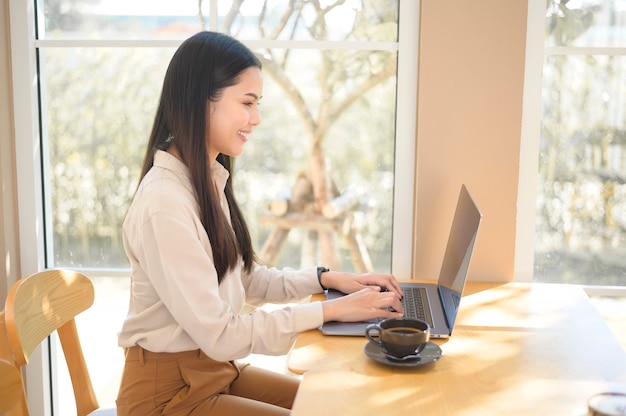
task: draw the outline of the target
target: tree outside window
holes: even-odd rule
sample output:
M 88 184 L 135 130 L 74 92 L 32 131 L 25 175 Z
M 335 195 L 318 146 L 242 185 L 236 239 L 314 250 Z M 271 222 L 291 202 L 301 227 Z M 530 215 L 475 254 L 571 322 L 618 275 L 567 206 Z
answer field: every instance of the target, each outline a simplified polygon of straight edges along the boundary
M 541 281 L 599 285 L 626 285 L 626 259 L 624 248 L 626 241 L 626 129 L 625 122 L 626 64 L 623 49 L 626 45 L 626 5 L 619 1 L 577 1 L 553 0 L 548 2 L 546 18 L 546 47 L 543 89 L 543 113 L 540 145 L 536 232 L 535 279 Z

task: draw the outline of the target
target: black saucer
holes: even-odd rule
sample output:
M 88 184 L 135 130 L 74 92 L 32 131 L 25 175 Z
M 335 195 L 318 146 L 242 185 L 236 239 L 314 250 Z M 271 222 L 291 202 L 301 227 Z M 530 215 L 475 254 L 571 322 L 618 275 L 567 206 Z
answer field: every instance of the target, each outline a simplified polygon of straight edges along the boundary
M 364 351 L 367 356 L 373 360 L 382 364 L 398 367 L 410 368 L 422 366 L 433 363 L 439 359 L 442 355 L 442 351 L 439 346 L 429 341 L 419 355 L 418 359 L 404 361 L 391 358 L 389 358 L 381 346 L 372 342 L 368 342 L 364 347 Z

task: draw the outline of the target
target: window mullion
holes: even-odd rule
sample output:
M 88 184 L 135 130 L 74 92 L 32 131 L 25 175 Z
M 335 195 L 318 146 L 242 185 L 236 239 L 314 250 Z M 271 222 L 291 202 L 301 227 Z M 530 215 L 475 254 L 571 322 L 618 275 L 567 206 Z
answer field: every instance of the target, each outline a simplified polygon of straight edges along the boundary
M 12 74 L 13 88 L 13 108 L 15 135 L 15 145 L 17 192 L 19 211 L 20 274 L 24 276 L 42 270 L 45 266 L 44 231 L 41 155 L 38 103 L 36 50 L 33 45 L 35 41 L 35 24 L 34 1 L 9 0 Z M 51 414 L 50 371 L 47 343 L 43 343 L 33 354 L 26 369 L 26 386 L 31 414 L 47 416 Z

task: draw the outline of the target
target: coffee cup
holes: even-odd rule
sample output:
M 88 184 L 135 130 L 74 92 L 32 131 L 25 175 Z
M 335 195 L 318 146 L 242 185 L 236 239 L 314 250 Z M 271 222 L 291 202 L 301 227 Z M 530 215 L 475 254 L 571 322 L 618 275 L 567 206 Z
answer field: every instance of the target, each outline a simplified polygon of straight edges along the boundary
M 421 320 L 406 318 L 389 318 L 375 324 L 370 324 L 366 329 L 365 333 L 367 337 L 371 342 L 379 345 L 388 354 L 398 358 L 402 358 L 411 355 L 416 355 L 420 353 L 430 339 L 430 329 L 429 324 Z
M 610 393 L 602 393 L 592 396 L 588 401 L 588 416 L 617 416 L 626 415 L 626 393 L 608 392 Z

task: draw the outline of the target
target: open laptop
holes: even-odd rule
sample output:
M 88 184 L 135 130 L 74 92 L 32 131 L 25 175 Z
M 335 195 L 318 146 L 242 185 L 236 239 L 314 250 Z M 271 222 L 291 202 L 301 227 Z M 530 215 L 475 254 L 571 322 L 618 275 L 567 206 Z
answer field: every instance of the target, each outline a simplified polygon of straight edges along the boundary
M 462 185 L 459 196 L 437 284 L 433 283 L 401 282 L 400 284 L 404 292 L 403 304 L 405 311 L 405 316 L 411 316 L 415 313 L 417 318 L 428 322 L 431 327 L 431 338 L 446 338 L 451 335 L 464 288 L 482 214 L 474 202 L 465 185 Z M 333 335 L 364 336 L 366 326 L 380 319 L 360 322 L 326 322 L 319 328 L 325 335 Z M 326 294 L 327 300 L 346 295 L 341 292 L 329 289 Z M 423 306 L 422 317 L 419 310 Z

